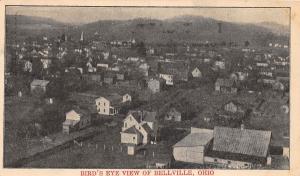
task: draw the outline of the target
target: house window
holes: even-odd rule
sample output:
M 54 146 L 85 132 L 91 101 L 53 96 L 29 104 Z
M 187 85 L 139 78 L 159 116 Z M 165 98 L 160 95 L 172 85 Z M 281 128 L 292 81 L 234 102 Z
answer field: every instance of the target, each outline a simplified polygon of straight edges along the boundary
M 105 102 L 104 105 L 105 107 Z
M 127 128 L 127 123 L 124 123 L 124 127 Z
M 231 161 L 227 161 L 228 164 L 231 164 Z
M 105 109 L 103 109 L 103 112 L 105 112 Z
M 101 104 L 99 101 L 98 103 L 99 107 Z
M 135 137 L 133 137 L 133 140 L 135 140 Z
M 214 159 L 214 162 L 217 162 L 217 159 Z
M 246 163 L 243 165 L 247 167 L 249 165 Z

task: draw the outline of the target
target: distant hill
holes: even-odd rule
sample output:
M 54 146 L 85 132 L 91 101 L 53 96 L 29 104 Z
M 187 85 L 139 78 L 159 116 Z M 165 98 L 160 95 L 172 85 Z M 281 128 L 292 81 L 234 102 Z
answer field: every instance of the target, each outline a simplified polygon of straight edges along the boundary
M 230 41 L 236 42 L 242 45 L 245 41 L 249 41 L 251 45 L 265 46 L 268 41 L 276 41 L 288 43 L 289 39 L 288 36 L 289 30 L 282 28 L 277 30 L 282 32 L 276 32 L 276 25 L 258 24 L 242 24 L 226 22 L 210 18 L 206 18 L 199 16 L 180 16 L 164 20 L 160 20 L 144 18 L 139 18 L 131 20 L 103 20 L 87 24 L 76 26 L 60 23 L 53 20 L 34 17 L 17 16 L 18 27 L 17 31 L 25 36 L 33 36 L 44 33 L 51 35 L 59 35 L 64 32 L 71 36 L 75 39 L 79 38 L 81 31 L 84 31 L 85 38 L 89 39 L 95 37 L 93 33 L 98 32 L 103 40 L 127 40 L 134 37 L 137 41 L 143 41 L 146 43 L 168 43 L 173 42 L 177 43 L 194 42 L 215 41 L 215 42 Z M 10 35 L 14 30 L 14 16 L 7 16 L 6 23 L 7 31 Z M 222 31 L 220 34 L 218 28 L 218 23 L 221 23 Z
M 261 45 L 265 45 L 268 41 L 275 40 L 288 43 L 288 35 L 282 35 L 274 32 L 271 29 L 264 26 L 259 26 L 255 24 L 240 24 L 221 21 L 210 18 L 206 18 L 197 16 L 180 16 L 174 18 L 163 20 L 159 20 L 142 18 L 122 21 L 100 21 L 80 26 L 78 29 L 84 31 L 89 34 L 92 34 L 97 31 L 103 39 L 111 40 L 112 39 L 125 39 L 133 38 L 144 41 L 147 43 L 174 42 L 187 42 L 214 41 L 218 42 L 227 41 L 233 41 L 243 45 L 245 41 L 250 41 L 250 44 Z M 218 23 L 221 23 L 222 32 L 220 34 L 218 28 Z M 283 34 L 289 34 L 288 29 Z
M 52 34 L 54 36 L 56 32 L 61 31 L 65 29 L 70 25 L 55 21 L 55 20 L 49 18 L 37 17 L 30 16 L 16 15 L 6 15 L 6 35 L 8 40 L 16 36 L 13 35 L 17 34 L 17 37 L 21 39 L 23 38 L 30 37 L 34 37 L 38 35 L 48 34 Z
M 283 35 L 288 36 L 290 32 L 289 30 L 289 26 L 286 26 L 271 22 L 261 22 L 263 23 L 259 23 L 256 25 L 267 28 L 268 29 L 274 33 L 278 35 Z

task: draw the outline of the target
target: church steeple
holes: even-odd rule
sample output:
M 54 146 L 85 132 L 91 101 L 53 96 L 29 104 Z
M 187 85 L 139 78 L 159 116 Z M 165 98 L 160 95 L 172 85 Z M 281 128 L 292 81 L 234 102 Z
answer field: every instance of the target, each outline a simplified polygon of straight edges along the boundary
M 82 43 L 84 39 L 83 32 L 81 34 L 80 40 Z

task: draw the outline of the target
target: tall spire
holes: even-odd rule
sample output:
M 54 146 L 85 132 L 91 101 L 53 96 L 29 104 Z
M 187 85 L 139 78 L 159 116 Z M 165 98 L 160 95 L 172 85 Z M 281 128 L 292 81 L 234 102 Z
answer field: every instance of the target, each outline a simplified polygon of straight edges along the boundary
M 83 33 L 83 31 L 81 34 L 80 41 L 83 41 L 84 40 Z

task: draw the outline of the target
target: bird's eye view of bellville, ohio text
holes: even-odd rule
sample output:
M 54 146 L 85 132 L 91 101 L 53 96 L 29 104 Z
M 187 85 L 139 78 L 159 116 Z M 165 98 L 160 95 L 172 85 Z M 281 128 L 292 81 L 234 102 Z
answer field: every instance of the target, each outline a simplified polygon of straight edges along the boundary
M 81 6 L 19 6 L 5 5 L 5 32 L 3 148 L 3 168 L 76 168 L 155 169 L 196 169 L 247 170 L 288 170 L 290 165 L 290 8 L 253 8 L 240 7 L 236 8 L 222 7 L 217 8 L 191 7 L 95 7 Z

